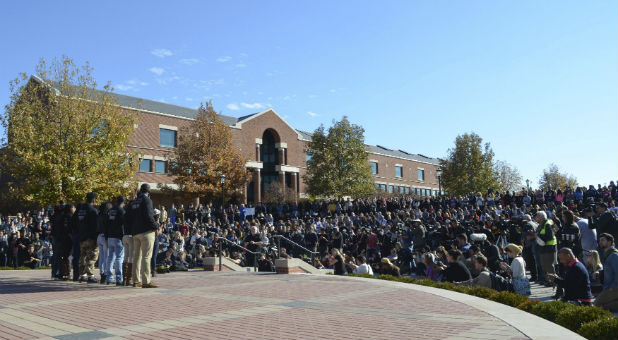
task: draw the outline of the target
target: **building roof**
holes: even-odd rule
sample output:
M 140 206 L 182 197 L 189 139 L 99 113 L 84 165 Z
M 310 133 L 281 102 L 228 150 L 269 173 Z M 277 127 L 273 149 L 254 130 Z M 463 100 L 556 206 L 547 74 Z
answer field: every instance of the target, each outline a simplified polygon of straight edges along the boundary
M 146 99 L 110 92 L 108 93 L 117 100 L 119 105 L 121 106 L 138 110 L 164 114 L 184 118 L 193 119 L 197 114 L 197 109 L 180 106 Z M 234 125 L 238 120 L 237 118 L 218 114 L 219 119 L 228 125 Z M 44 83 L 42 79 L 37 76 L 30 77 L 37 82 Z M 59 87 L 57 83 L 53 83 L 53 89 L 59 93 Z M 95 90 L 99 92 L 104 92 L 101 90 Z
M 395 150 L 379 145 L 373 145 L 365 144 L 365 148 L 369 153 L 382 155 L 386 156 L 399 158 L 409 160 L 437 165 L 441 164 L 440 163 L 440 159 L 428 157 L 420 154 L 414 154 L 407 152 L 403 150 Z M 312 137 L 312 134 L 308 132 L 300 130 L 296 130 L 305 140 L 310 141 Z
M 181 117 L 192 119 L 197 115 L 197 109 L 189 108 L 181 106 L 144 99 L 115 93 L 110 94 L 118 100 L 119 105 L 126 107 L 153 112 L 161 113 Z M 237 118 L 218 114 L 218 118 L 228 125 L 234 125 L 238 120 Z

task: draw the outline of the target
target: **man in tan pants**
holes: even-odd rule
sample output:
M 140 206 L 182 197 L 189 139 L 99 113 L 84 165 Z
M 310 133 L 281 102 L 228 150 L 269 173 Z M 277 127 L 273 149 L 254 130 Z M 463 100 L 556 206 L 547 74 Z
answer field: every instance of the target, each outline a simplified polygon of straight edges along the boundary
M 155 232 L 158 228 L 158 224 L 155 219 L 152 201 L 149 196 L 150 186 L 144 182 L 140 188 L 140 192 L 135 200 L 131 201 L 128 212 L 133 236 L 133 254 L 132 258 L 133 266 L 133 287 L 156 288 L 159 286 L 151 282 L 151 260 L 155 238 Z

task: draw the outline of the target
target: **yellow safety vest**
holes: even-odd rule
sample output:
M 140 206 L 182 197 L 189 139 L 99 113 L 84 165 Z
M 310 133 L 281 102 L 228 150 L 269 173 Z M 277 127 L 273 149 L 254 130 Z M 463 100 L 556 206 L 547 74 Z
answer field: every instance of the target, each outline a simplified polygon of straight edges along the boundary
M 549 220 L 547 220 L 544 225 L 539 234 L 541 235 L 545 235 L 546 231 L 546 228 L 550 227 L 553 225 L 553 221 Z M 554 234 L 552 240 L 545 242 L 545 246 L 557 245 L 557 240 L 555 236 Z

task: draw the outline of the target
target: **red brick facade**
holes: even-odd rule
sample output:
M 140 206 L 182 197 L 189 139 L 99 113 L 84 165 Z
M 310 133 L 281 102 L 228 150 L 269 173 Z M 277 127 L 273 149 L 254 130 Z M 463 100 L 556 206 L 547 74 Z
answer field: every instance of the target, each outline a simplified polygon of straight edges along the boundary
M 244 193 L 245 201 L 250 202 L 261 202 L 265 182 L 278 181 L 294 191 L 298 197 L 304 197 L 305 187 L 302 178 L 306 168 L 305 144 L 310 136 L 294 129 L 273 110 L 269 109 L 262 112 L 238 119 L 235 124 L 230 124 L 234 145 L 247 160 L 247 168 L 251 173 L 251 181 Z M 425 157 L 368 145 L 370 151 L 369 160 L 377 163 L 378 172 L 374 176 L 375 183 L 382 189 L 396 193 L 427 195 L 437 194 L 438 182 L 436 174 L 437 164 L 435 159 L 427 158 L 427 162 L 411 159 Z M 155 173 L 155 161 L 166 161 L 171 155 L 173 148 L 161 146 L 160 139 L 160 128 L 179 131 L 191 122 L 190 118 L 175 116 L 163 113 L 137 111 L 137 119 L 134 134 L 130 137 L 129 148 L 139 153 L 143 159 L 152 159 L 152 166 L 149 172 L 140 171 L 137 176 L 140 183 L 150 183 L 154 189 L 159 183 L 173 186 L 173 178 L 165 174 Z M 401 177 L 396 177 L 395 166 L 402 166 Z M 424 180 L 418 180 L 418 170 L 424 170 Z

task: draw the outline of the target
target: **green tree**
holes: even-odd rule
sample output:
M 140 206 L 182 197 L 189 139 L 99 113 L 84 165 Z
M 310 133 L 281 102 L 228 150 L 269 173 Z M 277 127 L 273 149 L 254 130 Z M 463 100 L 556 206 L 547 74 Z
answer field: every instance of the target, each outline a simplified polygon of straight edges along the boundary
M 508 191 L 516 191 L 522 189 L 522 178 L 517 167 L 513 166 L 505 161 L 497 161 L 494 165 L 494 170 L 497 176 L 499 188 L 499 191 L 503 192 Z
M 563 189 L 568 186 L 572 188 L 577 187 L 578 183 L 576 178 L 569 174 L 561 172 L 558 166 L 552 163 L 547 167 L 549 168 L 543 170 L 543 174 L 541 176 L 539 180 L 539 188 L 545 191 L 552 189 L 552 190 Z
M 327 134 L 323 125 L 314 131 L 311 141 L 307 143 L 306 152 L 312 155 L 311 159 L 307 162 L 307 173 L 302 177 L 308 187 L 307 191 L 310 195 L 315 196 L 341 198 L 345 196 L 358 197 L 370 195 L 375 192 L 371 171 L 368 160 L 368 153 L 365 148 L 364 139 L 364 129 L 360 126 L 353 124 L 352 125 L 345 116 L 338 122 L 333 121 L 333 126 L 329 128 Z
M 187 127 L 180 130 L 178 146 L 170 163 L 170 175 L 175 176 L 174 183 L 179 184 L 180 190 L 196 197 L 219 195 L 221 192 L 220 175 L 225 174 L 225 191 L 230 194 L 235 191 L 243 189 L 247 182 L 246 160 L 233 148 L 231 131 L 228 126 L 218 118 L 211 101 L 200 107 L 194 121 Z
M 493 158 L 494 154 L 489 143 L 482 144 L 482 138 L 472 131 L 458 136 L 455 141 L 455 149 L 448 149 L 448 155 L 447 159 L 441 161 L 442 172 L 442 184 L 444 188 L 449 194 L 458 195 L 462 195 L 474 192 L 479 192 L 484 193 L 489 189 L 498 189 L 499 185 L 497 176 L 494 170 Z
M 35 75 L 31 77 L 24 73 L 10 83 L 11 99 L 0 119 L 7 133 L 6 139 L 2 141 L 4 149 L 0 155 L 4 174 L 11 178 L 8 185 L 13 198 L 27 204 L 46 205 L 61 201 L 82 201 L 87 192 L 94 191 L 104 198 L 111 198 L 121 194 L 128 195 L 135 187 L 135 173 L 137 169 L 137 155 L 126 150 L 129 137 L 133 131 L 134 117 L 118 106 L 109 84 L 98 90 L 89 64 L 79 67 L 66 55 L 59 59 L 55 58 L 49 63 L 42 59 L 36 68 Z

